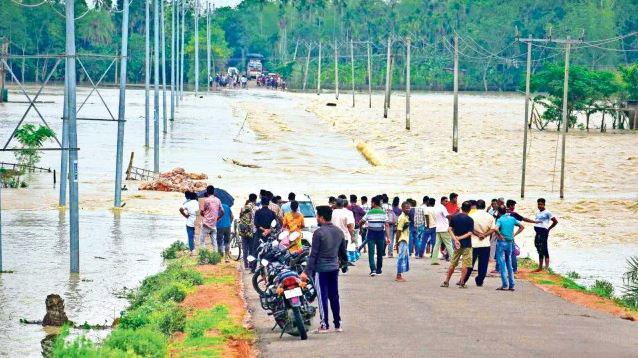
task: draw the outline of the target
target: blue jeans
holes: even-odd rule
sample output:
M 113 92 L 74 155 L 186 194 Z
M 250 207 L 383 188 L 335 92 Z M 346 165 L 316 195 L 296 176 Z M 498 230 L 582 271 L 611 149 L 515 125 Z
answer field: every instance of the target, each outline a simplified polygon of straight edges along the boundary
M 436 240 L 436 228 L 429 228 L 431 229 L 426 228 L 425 230 L 424 237 L 425 246 L 427 247 L 428 243 L 432 249 L 433 248 L 435 244 Z
M 499 266 L 499 270 L 501 278 L 502 283 L 502 287 L 507 288 L 514 288 L 515 283 L 514 280 L 514 276 L 512 264 L 513 248 L 514 246 L 513 241 L 502 240 L 498 240 L 496 248 L 496 258 Z
M 188 241 L 188 246 L 190 251 L 192 251 L 195 249 L 194 238 L 195 233 L 195 229 L 194 227 L 186 226 L 187 235 Z
M 389 226 L 390 234 L 390 244 L 389 244 L 387 249 L 387 253 L 389 257 L 393 257 L 394 255 L 394 244 L 396 236 L 397 229 L 396 225 L 391 225 Z
M 368 249 L 370 271 L 378 274 L 382 274 L 382 269 L 383 259 L 385 244 L 385 231 L 380 231 L 368 230 L 367 235 L 368 243 L 367 241 Z M 376 253 L 376 262 L 375 259 L 375 251 Z
M 515 241 L 512 241 L 511 259 L 512 263 L 513 272 L 516 273 L 517 271 L 517 258 L 515 252 Z
M 411 255 L 416 252 L 416 247 L 417 231 L 415 227 L 411 226 L 409 229 L 409 255 Z
M 424 255 L 425 250 L 426 246 L 426 229 L 424 225 L 422 225 L 417 229 L 416 234 L 416 256 L 421 257 L 425 256 Z

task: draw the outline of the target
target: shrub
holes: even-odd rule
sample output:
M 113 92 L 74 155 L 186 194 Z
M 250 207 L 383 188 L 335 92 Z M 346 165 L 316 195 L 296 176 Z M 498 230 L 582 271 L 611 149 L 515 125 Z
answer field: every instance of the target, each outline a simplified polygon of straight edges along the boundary
M 154 322 L 162 333 L 168 336 L 175 332 L 180 332 L 184 331 L 186 320 L 186 314 L 182 308 L 173 303 L 165 307 L 160 311 L 154 314 L 153 320 Z
M 216 251 L 212 251 L 205 249 L 200 249 L 198 252 L 198 263 L 201 265 L 210 264 L 215 265 L 221 262 L 222 256 Z
M 104 342 L 104 347 L 122 351 L 127 353 L 131 352 L 144 357 L 162 357 L 166 356 L 166 351 L 167 339 L 164 335 L 149 328 L 143 328 L 139 329 L 115 329 Z
M 583 286 L 578 284 L 571 279 L 569 278 L 564 278 L 562 282 L 562 286 L 565 288 L 577 290 L 581 291 L 585 291 L 587 289 Z
M 160 301 L 164 302 L 168 301 L 181 302 L 185 299 L 187 292 L 186 287 L 182 284 L 178 282 L 174 282 L 166 286 L 161 289 L 158 294 Z
M 573 271 L 569 272 L 568 272 L 566 276 L 571 279 L 580 279 L 581 277 L 577 272 Z
M 614 290 L 613 286 L 610 282 L 603 280 L 596 280 L 594 284 L 590 289 L 592 292 L 601 297 L 607 298 L 611 298 Z
M 622 299 L 625 305 L 633 309 L 638 309 L 638 256 L 632 256 L 627 259 L 628 268 L 623 277 L 623 295 Z
M 188 250 L 187 246 L 181 241 L 176 241 L 167 248 L 163 250 L 161 255 L 165 259 L 169 260 L 170 259 L 175 259 L 178 257 L 178 253 L 184 251 Z

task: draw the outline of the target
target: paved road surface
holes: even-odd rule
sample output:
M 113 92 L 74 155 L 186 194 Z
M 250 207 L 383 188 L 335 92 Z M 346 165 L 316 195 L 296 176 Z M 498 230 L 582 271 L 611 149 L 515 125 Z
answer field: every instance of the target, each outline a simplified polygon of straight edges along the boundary
M 258 345 L 264 357 L 483 357 L 515 356 L 520 357 L 638 357 L 638 324 L 572 304 L 560 298 L 544 292 L 527 282 L 518 281 L 516 292 L 499 292 L 494 289 L 500 285 L 500 278 L 488 278 L 482 289 L 471 285 L 468 289 L 440 288 L 446 265 L 432 266 L 425 260 L 410 260 L 412 271 L 406 274 L 407 283 L 394 283 L 395 259 L 387 259 L 384 276 L 368 277 L 367 256 L 363 255 L 357 266 L 345 276 L 340 276 L 340 287 L 343 333 L 311 334 L 306 342 L 287 335 L 280 339 L 278 332 L 270 330 L 274 322 L 261 308 L 248 276 L 244 276 L 250 305 L 259 340 Z M 452 282 L 459 278 L 456 272 Z M 318 325 L 318 316 L 312 329 Z

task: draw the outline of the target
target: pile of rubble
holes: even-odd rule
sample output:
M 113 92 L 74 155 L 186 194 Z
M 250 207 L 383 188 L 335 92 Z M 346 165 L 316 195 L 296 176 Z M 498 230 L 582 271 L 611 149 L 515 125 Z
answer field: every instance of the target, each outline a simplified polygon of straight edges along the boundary
M 160 174 L 159 178 L 150 181 L 142 182 L 139 187 L 139 190 L 164 191 L 168 192 L 173 191 L 177 192 L 194 191 L 201 191 L 206 189 L 208 176 L 203 173 L 188 173 L 182 168 L 175 168 L 170 171 Z

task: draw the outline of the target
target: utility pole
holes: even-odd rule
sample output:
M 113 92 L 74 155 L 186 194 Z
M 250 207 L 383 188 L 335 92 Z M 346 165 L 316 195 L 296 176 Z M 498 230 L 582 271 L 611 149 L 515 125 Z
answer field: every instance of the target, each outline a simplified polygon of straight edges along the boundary
M 459 74 L 459 64 L 458 41 L 458 35 L 455 31 L 454 36 L 454 80 L 453 89 L 454 93 L 453 108 L 453 151 L 458 152 L 458 139 L 459 134 L 458 123 L 458 96 Z
M 352 106 L 354 109 L 355 105 L 355 76 L 354 51 L 353 40 L 351 37 L 350 42 L 350 47 L 351 67 L 351 72 L 352 92 Z
M 170 121 L 174 121 L 175 105 L 175 64 L 175 47 L 176 43 L 175 38 L 175 20 L 176 0 L 171 0 L 171 93 L 170 91 L 171 99 L 171 108 Z
M 406 44 L 406 84 L 406 130 L 410 130 L 411 123 L 410 122 L 410 97 L 411 85 L 410 81 L 411 79 L 410 75 L 411 67 L 411 40 L 408 36 Z
M 369 108 L 372 108 L 372 87 L 371 80 L 372 82 L 371 63 L 371 45 L 369 41 L 367 43 L 367 68 L 368 84 L 369 104 Z
M 210 30 L 210 3 L 207 3 L 206 22 L 206 29 L 207 51 L 207 91 L 210 92 L 211 74 L 211 53 Z
M 68 150 L 61 150 L 60 171 L 60 176 L 59 199 L 58 204 L 59 208 L 65 208 L 67 200 L 68 167 Z M 65 99 L 63 106 L 62 142 L 62 148 L 68 148 L 68 103 Z M 64 99 L 68 98 L 69 83 L 67 78 L 65 75 L 64 84 Z M 69 73 L 68 66 L 69 60 L 65 58 L 65 73 Z
M 338 57 L 338 50 L 336 38 L 334 40 L 334 48 L 335 76 L 335 97 L 337 101 L 339 98 L 339 78 Z
M 180 54 L 180 32 L 180 18 L 181 0 L 174 0 L 177 2 L 176 15 L 176 25 L 175 32 L 176 30 L 175 41 L 175 46 L 176 50 L 175 59 L 175 97 L 176 107 L 179 107 L 180 101 L 179 92 L 180 94 L 180 83 L 181 79 L 180 72 L 181 65 Z
M 153 0 L 144 0 L 145 4 L 145 146 L 147 149 L 150 145 L 150 99 L 149 95 L 150 83 L 150 61 L 151 57 L 150 50 L 150 5 L 149 1 Z
M 569 36 L 568 36 L 565 42 L 565 54 L 564 85 L 562 109 L 562 127 L 563 131 L 561 153 L 561 167 L 560 190 L 560 198 L 563 199 L 564 197 L 565 165 L 566 143 L 566 139 L 569 123 L 568 108 L 569 78 L 570 56 L 571 46 L 572 42 Z
M 321 93 L 321 69 L 322 49 L 322 44 L 320 40 L 319 44 L 318 63 L 317 83 L 317 95 L 320 95 Z
M 386 73 L 386 83 L 385 88 L 384 111 L 384 118 L 387 118 L 388 114 L 389 102 L 389 96 L 390 78 L 391 62 L 390 64 L 391 58 L 391 51 L 392 41 L 391 36 L 388 36 L 387 45 L 387 50 Z
M 199 31 L 198 33 L 199 25 L 199 0 L 195 0 L 194 11 L 194 16 L 195 20 L 194 24 L 195 28 L 194 30 L 195 42 L 195 64 L 194 68 L 195 72 L 195 96 L 198 97 L 199 85 Z
M 162 80 L 163 112 L 163 133 L 167 133 L 167 111 L 166 88 L 166 53 L 165 30 L 165 10 L 164 12 L 165 4 L 165 0 L 159 0 L 161 5 L 161 14 L 160 12 L 161 19 L 160 23 L 161 29 L 161 42 Z
M 125 118 L 125 108 L 127 73 L 128 40 L 129 20 L 129 1 L 123 0 L 123 7 L 122 28 L 121 39 L 121 54 L 119 104 L 117 134 L 116 165 L 115 190 L 114 207 L 119 209 L 122 205 L 121 197 L 122 179 L 123 151 L 124 142 Z
M 530 85 L 531 79 L 532 46 L 532 37 L 530 34 L 527 44 L 527 53 L 526 76 L 525 108 L 524 128 L 523 159 L 522 157 L 521 191 L 521 198 L 524 198 L 525 194 L 526 169 L 527 151 L 528 124 L 529 118 Z
M 305 67 L 304 72 L 303 83 L 302 90 L 305 92 L 307 86 L 307 82 L 308 72 L 310 60 L 311 50 L 312 48 L 310 44 L 307 47 L 307 51 Z
M 63 151 L 68 151 L 70 165 L 68 174 L 69 184 L 69 197 L 70 218 L 69 223 L 70 227 L 69 231 L 70 241 L 70 269 L 71 273 L 79 273 L 79 224 L 78 159 L 77 146 L 76 93 L 76 57 L 75 34 L 75 20 L 74 1 L 66 1 L 66 41 L 67 71 L 66 76 L 68 83 L 67 97 L 65 99 L 67 103 L 68 123 L 68 148 L 62 148 Z
M 159 41 L 159 2 L 163 0 L 154 0 L 154 11 L 153 15 L 154 29 L 154 172 L 159 174 L 159 101 L 159 58 L 160 54 Z
M 186 0 L 182 0 L 181 13 L 181 26 L 182 24 L 181 33 L 181 41 L 180 50 L 181 54 L 180 67 L 180 100 L 183 101 L 184 83 L 184 53 L 185 31 L 185 25 L 186 27 L 185 18 L 185 12 Z
M 530 86 L 531 66 L 531 47 L 533 42 L 544 43 L 550 42 L 564 44 L 565 46 L 565 56 L 562 113 L 561 129 L 562 133 L 561 164 L 560 193 L 560 199 L 564 198 L 565 165 L 566 147 L 566 137 L 568 130 L 569 123 L 568 108 L 569 80 L 569 73 L 571 45 L 583 42 L 582 38 L 577 40 L 572 40 L 569 36 L 565 39 L 539 38 L 532 38 L 531 35 L 526 39 L 517 38 L 517 41 L 528 43 L 526 86 L 526 97 L 524 139 L 522 174 L 521 191 L 521 198 L 524 194 L 526 163 L 526 151 L 529 111 Z

